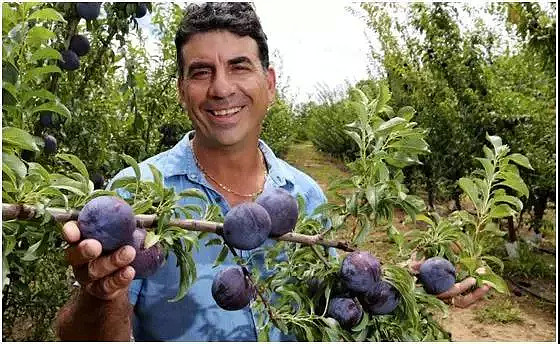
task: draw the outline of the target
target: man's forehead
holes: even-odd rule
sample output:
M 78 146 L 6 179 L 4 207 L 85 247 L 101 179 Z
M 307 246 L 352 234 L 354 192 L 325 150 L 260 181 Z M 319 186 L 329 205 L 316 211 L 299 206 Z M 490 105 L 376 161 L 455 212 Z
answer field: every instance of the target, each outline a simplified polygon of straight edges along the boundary
M 246 57 L 256 63 L 259 58 L 257 42 L 251 36 L 240 36 L 228 31 L 221 30 L 202 33 L 197 33 L 191 36 L 187 43 L 182 47 L 182 51 L 186 64 L 195 61 L 213 61 L 217 59 L 228 61 L 228 60 L 242 56 Z

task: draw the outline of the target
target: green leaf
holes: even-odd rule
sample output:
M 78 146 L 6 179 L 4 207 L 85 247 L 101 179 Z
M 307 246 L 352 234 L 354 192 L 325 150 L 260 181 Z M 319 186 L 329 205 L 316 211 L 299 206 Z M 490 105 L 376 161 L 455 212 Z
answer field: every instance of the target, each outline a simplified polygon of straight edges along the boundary
M 522 201 L 518 198 L 514 196 L 506 195 L 498 195 L 493 198 L 495 204 L 502 203 L 502 202 L 507 203 L 514 206 L 515 207 L 517 211 L 521 211 L 523 207 L 523 205 Z
M 60 73 L 62 73 L 61 69 L 57 66 L 53 65 L 45 65 L 47 66 L 37 67 L 32 69 L 27 72 L 24 76 L 25 81 L 28 82 L 31 80 L 35 79 L 45 74 Z
M 33 26 L 29 31 L 26 38 L 27 44 L 32 45 L 36 45 L 42 42 L 43 41 L 56 37 L 55 33 L 48 29 L 40 26 Z
M 16 190 L 15 186 L 17 179 L 15 172 L 4 162 L 6 161 L 2 161 L 2 173 L 6 175 L 9 179 L 3 179 L 2 182 L 2 190 L 4 190 L 8 192 L 15 192 Z
M 44 47 L 40 49 L 39 49 L 32 54 L 31 59 L 32 62 L 35 62 L 39 60 L 48 59 L 61 60 L 62 58 L 61 53 L 55 49 L 54 49 L 50 47 Z
M 122 159 L 130 166 L 133 168 L 136 178 L 136 180 L 140 180 L 141 179 L 141 175 L 140 170 L 138 164 L 134 158 L 130 156 L 123 153 L 124 154 L 121 154 Z
M 132 209 L 133 209 L 135 214 L 143 214 L 149 210 L 152 206 L 153 202 L 151 199 L 146 199 L 135 203 L 132 205 Z
M 20 258 L 24 261 L 33 261 L 39 258 L 38 257 L 36 253 L 42 242 L 42 240 L 39 240 L 34 244 L 29 247 L 22 258 Z
M 519 165 L 528 169 L 533 170 L 533 168 L 530 163 L 528 159 L 528 158 L 521 154 L 515 153 L 513 153 L 506 157 L 506 159 L 510 160 Z
M 499 205 L 492 207 L 489 214 L 490 218 L 502 218 L 512 216 L 513 216 L 517 213 L 514 210 L 509 207 L 509 205 L 503 204 L 499 204 Z
M 494 167 L 491 161 L 491 160 L 484 158 L 475 158 L 483 165 L 485 172 L 486 178 L 487 180 L 491 180 L 494 173 Z
M 200 190 L 195 188 L 190 188 L 182 191 L 178 194 L 179 198 L 192 197 L 204 200 L 205 200 L 206 202 L 207 198 L 203 191 Z
M 28 170 L 29 175 L 37 175 L 41 176 L 41 178 L 47 182 L 51 181 L 50 180 L 50 175 L 46 169 L 41 165 L 37 163 L 31 162 L 28 163 L 29 168 L 29 172 Z
M 151 247 L 160 241 L 160 236 L 155 233 L 154 231 L 148 230 L 146 234 L 146 235 L 144 243 L 144 249 L 147 249 Z
M 357 236 L 354 238 L 353 243 L 355 244 L 359 244 L 364 242 L 372 228 L 371 222 L 366 218 L 364 218 L 364 220 L 359 222 L 360 223 L 362 227 Z
M 406 120 L 402 118 L 398 117 L 394 117 L 389 120 L 382 123 L 376 130 L 376 134 L 380 134 L 379 133 L 388 131 L 402 124 L 402 123 L 406 123 Z
M 486 132 L 486 137 L 489 142 L 493 145 L 495 153 L 496 152 L 498 152 L 498 149 L 503 145 L 502 143 L 502 139 L 498 136 L 492 136 L 487 133 Z
M 58 99 L 57 98 L 54 94 L 49 91 L 45 89 L 36 89 L 38 90 L 26 91 L 22 96 L 22 102 L 25 103 L 31 99 L 36 98 L 51 101 L 55 101 Z
M 12 145 L 18 148 L 29 150 L 37 152 L 39 149 L 32 135 L 25 131 L 21 129 L 13 127 L 4 127 L 2 130 L 2 141 L 3 145 Z
M 154 184 L 156 185 L 160 195 L 163 195 L 164 190 L 163 177 L 161 173 L 154 165 L 150 164 L 148 164 L 154 178 Z
M 364 312 L 361 320 L 357 325 L 352 328 L 352 332 L 360 332 L 365 329 L 369 323 L 369 317 L 367 313 L 368 312 Z
M 3 152 L 2 155 L 2 161 L 3 167 L 6 166 L 13 172 L 16 173 L 19 178 L 24 178 L 27 174 L 27 168 L 25 164 L 21 159 L 14 155 Z M 9 171 L 6 172 L 9 173 Z
M 61 153 L 60 153 L 56 155 L 56 156 L 71 164 L 82 176 L 88 180 L 89 180 L 89 174 L 85 165 L 77 156 L 71 154 Z
M 11 62 L 3 60 L 2 63 L 2 81 L 7 82 L 8 82 L 14 86 L 17 82 L 19 74 L 18 70 Z
M 481 203 L 480 195 L 480 191 L 479 189 L 472 179 L 464 177 L 459 180 L 458 184 L 460 187 L 467 195 L 474 204 L 477 209 L 480 209 Z
M 504 179 L 499 183 L 495 185 L 500 186 L 506 186 L 511 188 L 516 191 L 522 196 L 529 197 L 529 190 L 523 180 L 518 174 L 510 172 L 506 172 L 500 171 L 498 177 Z
M 229 248 L 228 247 L 224 245 L 222 248 L 222 249 L 217 257 L 214 262 L 213 267 L 214 268 L 218 266 L 223 263 L 227 256 L 229 252 Z
M 31 112 L 32 113 L 40 112 L 45 111 L 50 111 L 59 114 L 68 118 L 72 115 L 66 106 L 56 101 L 50 101 L 48 102 L 40 105 L 34 108 Z
M 62 15 L 54 9 L 52 8 L 44 8 L 34 12 L 30 15 L 29 20 L 33 20 L 34 19 L 38 20 L 51 21 L 56 21 L 65 23 L 66 21 Z
M 348 130 L 344 130 L 344 132 L 348 135 L 355 141 L 359 148 L 363 146 L 363 144 L 362 140 L 359 134 L 353 131 Z
M 402 117 L 403 118 L 407 121 L 410 121 L 413 117 L 415 113 L 416 112 L 414 108 L 410 106 L 405 106 L 398 110 L 398 117 Z
M 111 185 L 110 190 L 113 190 L 121 188 L 126 186 L 130 184 L 136 184 L 137 180 L 136 177 L 128 176 L 126 177 L 122 177 L 114 181 Z
M 499 276 L 494 273 L 488 273 L 479 275 L 480 277 L 481 282 L 482 282 L 489 285 L 495 289 L 500 293 L 504 294 L 509 295 L 509 289 L 507 283 Z

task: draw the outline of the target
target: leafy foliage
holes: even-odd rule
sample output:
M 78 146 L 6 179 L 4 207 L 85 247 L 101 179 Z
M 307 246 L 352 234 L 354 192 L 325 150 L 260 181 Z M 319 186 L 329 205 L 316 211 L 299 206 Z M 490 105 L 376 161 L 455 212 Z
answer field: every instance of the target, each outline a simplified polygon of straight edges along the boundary
M 355 243 L 363 242 L 371 230 L 377 230 L 377 226 L 384 224 L 388 230 L 396 231 L 392 226 L 393 209 L 399 207 L 412 217 L 423 210 L 424 202 L 418 197 L 407 194 L 408 190 L 404 184 L 403 168 L 420 163 L 418 156 L 430 152 L 424 138 L 424 131 L 415 128 L 416 123 L 410 121 L 414 114 L 414 109 L 405 106 L 396 113 L 387 103 L 391 97 L 387 86 L 381 85 L 375 99 L 369 100 L 365 93 L 356 88 L 358 100 L 350 103 L 358 117 L 357 121 L 347 125 L 346 134 L 352 138 L 358 147 L 358 159 L 348 164 L 353 176 L 330 186 L 331 190 L 336 190 L 337 197 L 343 202 L 340 206 L 333 207 L 332 211 L 338 216 L 333 223 L 335 227 L 343 227 L 349 215 L 357 220 L 353 225 L 362 228 L 353 239 Z M 346 196 L 344 190 L 351 188 L 351 196 Z M 356 230 L 352 230 L 353 236 Z

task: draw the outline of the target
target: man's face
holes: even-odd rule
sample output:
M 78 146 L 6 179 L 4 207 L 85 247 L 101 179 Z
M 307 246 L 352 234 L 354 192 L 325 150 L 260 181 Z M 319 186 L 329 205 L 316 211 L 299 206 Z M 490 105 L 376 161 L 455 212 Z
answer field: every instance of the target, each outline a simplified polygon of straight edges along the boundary
M 238 145 L 254 141 L 260 132 L 262 122 L 275 93 L 275 74 L 273 69 L 264 70 L 260 62 L 257 43 L 249 36 L 241 37 L 227 31 L 214 31 L 194 34 L 182 49 L 184 61 L 183 70 L 183 78 L 178 81 L 178 88 L 181 100 L 186 106 L 190 118 L 197 130 L 197 136 L 208 145 L 219 147 Z

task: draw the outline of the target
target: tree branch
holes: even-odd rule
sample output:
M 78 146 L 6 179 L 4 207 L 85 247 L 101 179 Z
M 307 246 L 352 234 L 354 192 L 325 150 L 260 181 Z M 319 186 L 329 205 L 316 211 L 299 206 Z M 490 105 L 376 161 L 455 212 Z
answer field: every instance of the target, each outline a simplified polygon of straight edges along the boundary
M 297 233 L 287 233 L 283 235 L 272 239 L 280 241 L 285 241 L 299 243 L 309 245 L 319 245 L 327 247 L 333 247 L 348 252 L 352 252 L 357 249 L 346 241 L 330 240 L 324 239 L 322 235 L 305 235 Z M 31 220 L 41 214 L 37 207 L 23 204 L 12 204 L 2 203 L 2 221 L 18 219 L 23 220 Z M 206 232 L 220 234 L 223 230 L 223 223 L 189 219 L 171 219 L 168 226 L 174 226 L 193 231 Z M 68 221 L 77 220 L 79 214 L 78 210 L 72 209 L 68 211 L 60 208 L 47 208 L 46 210 L 52 215 L 55 221 L 63 223 Z M 138 227 L 149 228 L 157 226 L 157 215 L 135 215 Z

